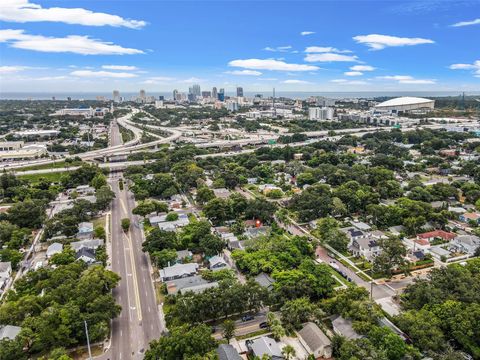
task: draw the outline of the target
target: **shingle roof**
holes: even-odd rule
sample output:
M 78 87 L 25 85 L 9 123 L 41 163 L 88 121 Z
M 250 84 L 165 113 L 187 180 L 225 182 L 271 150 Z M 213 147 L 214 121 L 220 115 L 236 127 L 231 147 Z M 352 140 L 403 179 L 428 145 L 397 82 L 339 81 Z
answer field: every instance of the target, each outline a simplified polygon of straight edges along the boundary
M 220 344 L 216 351 L 218 356 L 219 360 L 242 360 L 242 358 L 231 344 Z
M 0 340 L 5 339 L 7 339 L 14 340 L 21 330 L 21 327 L 9 325 L 5 325 L 5 326 L 0 325 Z
M 312 352 L 316 352 L 319 349 L 323 347 L 331 344 L 330 340 L 316 324 L 309 322 L 301 329 L 298 333 L 308 346 Z

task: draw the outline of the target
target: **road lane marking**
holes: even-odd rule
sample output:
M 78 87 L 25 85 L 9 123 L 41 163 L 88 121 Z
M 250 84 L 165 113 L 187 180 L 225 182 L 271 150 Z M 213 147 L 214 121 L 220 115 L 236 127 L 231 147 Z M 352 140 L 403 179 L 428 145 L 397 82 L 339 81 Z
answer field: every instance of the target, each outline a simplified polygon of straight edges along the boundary
M 141 306 L 140 298 L 139 294 L 138 283 L 136 267 L 133 255 L 133 250 L 131 253 L 130 251 L 130 256 L 132 271 L 133 277 L 132 275 L 133 280 L 135 299 L 135 301 L 137 305 L 137 314 L 139 321 L 142 321 Z M 124 235 L 132 248 L 133 248 L 131 244 L 131 238 L 125 234 Z

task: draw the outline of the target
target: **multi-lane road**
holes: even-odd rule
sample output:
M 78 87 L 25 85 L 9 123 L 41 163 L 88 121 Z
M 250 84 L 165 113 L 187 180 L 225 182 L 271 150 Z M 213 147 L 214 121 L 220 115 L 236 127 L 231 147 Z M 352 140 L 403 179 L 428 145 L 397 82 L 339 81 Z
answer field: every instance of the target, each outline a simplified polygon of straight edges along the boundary
M 156 298 L 152 278 L 151 267 L 148 256 L 142 250 L 142 244 L 144 236 L 139 220 L 132 212 L 136 205 L 133 194 L 129 191 L 127 185 L 120 187 L 119 182 L 122 177 L 122 173 L 112 173 L 109 178 L 109 183 L 115 194 L 111 207 L 111 227 L 109 232 L 111 245 L 110 260 L 112 271 L 120 275 L 121 279 L 118 286 L 112 291 L 117 302 L 122 308 L 120 315 L 112 321 L 112 329 L 109 349 L 97 358 L 100 360 L 142 359 L 150 341 L 159 338 L 164 328 Z M 113 125 L 111 129 L 111 137 L 112 145 L 118 145 L 122 141 L 117 126 Z M 130 218 L 131 226 L 128 232 L 124 232 L 121 226 L 122 218 Z

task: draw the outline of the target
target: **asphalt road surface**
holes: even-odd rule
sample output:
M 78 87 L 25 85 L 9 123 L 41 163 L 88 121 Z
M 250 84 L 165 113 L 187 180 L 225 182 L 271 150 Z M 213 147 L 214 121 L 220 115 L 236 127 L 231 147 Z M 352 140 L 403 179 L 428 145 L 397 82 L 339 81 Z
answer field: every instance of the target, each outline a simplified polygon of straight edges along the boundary
M 115 195 L 111 208 L 111 236 L 112 248 L 111 255 L 112 271 L 120 275 L 121 279 L 118 286 L 112 291 L 117 302 L 122 308 L 121 314 L 112 321 L 112 332 L 109 350 L 95 359 L 106 360 L 143 359 L 144 352 L 148 347 L 149 342 L 160 337 L 163 327 L 159 314 L 151 274 L 151 269 L 147 255 L 142 251 L 143 231 L 140 227 L 139 219 L 131 212 L 136 205 L 133 195 L 125 184 L 123 191 L 119 186 L 119 180 L 122 176 L 121 172 L 109 177 L 109 182 Z M 112 146 L 123 144 L 117 124 L 113 122 L 110 137 Z M 125 234 L 121 227 L 121 218 L 129 218 L 131 222 L 130 230 Z

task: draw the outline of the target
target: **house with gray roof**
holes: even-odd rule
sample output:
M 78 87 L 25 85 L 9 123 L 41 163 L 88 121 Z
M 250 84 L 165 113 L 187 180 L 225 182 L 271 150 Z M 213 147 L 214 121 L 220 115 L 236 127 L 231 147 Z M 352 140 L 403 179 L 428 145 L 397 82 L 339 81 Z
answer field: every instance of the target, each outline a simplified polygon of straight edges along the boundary
M 82 248 L 77 252 L 76 253 L 76 260 L 80 260 L 86 263 L 87 264 L 93 264 L 96 262 L 96 258 L 94 250 L 87 248 Z
M 221 256 L 215 255 L 208 260 L 209 264 L 209 268 L 210 270 L 215 271 L 229 268 L 228 264 L 226 262 Z
M 94 226 L 92 222 L 83 222 L 78 225 L 78 231 L 76 235 L 77 238 L 82 239 L 91 238 L 93 234 Z
M 74 242 L 70 244 L 72 248 L 75 252 L 77 252 L 83 248 L 86 248 L 91 250 L 95 250 L 99 247 L 104 245 L 104 240 L 102 239 L 86 239 Z
M 12 270 L 11 262 L 0 262 L 0 278 L 8 278 L 11 276 Z
M 21 331 L 21 327 L 9 325 L 0 325 L 0 340 L 6 339 L 13 340 L 15 339 L 20 332 Z
M 352 320 L 343 318 L 344 317 L 338 316 L 332 320 L 333 329 L 335 333 L 344 337 L 350 340 L 355 339 L 361 338 L 362 336 L 357 333 L 353 328 L 353 324 Z
M 237 351 L 232 345 L 228 344 L 220 344 L 217 349 L 216 351 L 219 360 L 242 360 L 242 358 Z
M 450 251 L 464 253 L 473 256 L 478 248 L 480 248 L 480 237 L 473 235 L 459 235 L 448 244 Z
M 302 345 L 307 349 L 309 353 L 314 355 L 315 359 L 322 358 L 331 358 L 332 354 L 332 347 L 330 339 L 326 336 L 324 332 L 313 322 L 308 322 L 298 333 L 298 337 Z
M 191 276 L 196 275 L 198 271 L 198 264 L 194 263 L 188 263 L 186 264 L 176 264 L 172 266 L 166 267 L 160 270 L 160 274 L 161 280 L 165 282 L 176 279 L 183 278 Z
M 254 279 L 259 285 L 263 287 L 269 289 L 267 290 L 271 290 L 273 289 L 273 285 L 275 281 L 273 278 L 271 278 L 268 274 L 261 272 L 263 273 L 258 274 Z
M 264 355 L 268 356 L 273 360 L 280 360 L 284 359 L 280 348 L 277 342 L 272 338 L 265 336 L 252 340 L 247 340 L 246 342 L 247 348 L 251 351 L 252 355 L 262 358 Z
M 48 246 L 46 254 L 47 259 L 52 257 L 54 255 L 62 252 L 63 250 L 63 244 L 59 243 L 54 243 L 49 246 Z
M 218 286 L 218 282 L 210 282 L 206 280 L 199 275 L 195 275 L 187 277 L 176 279 L 166 282 L 168 295 L 169 294 L 185 293 L 189 291 L 196 293 L 200 293 L 204 291 L 209 288 L 216 287 Z

